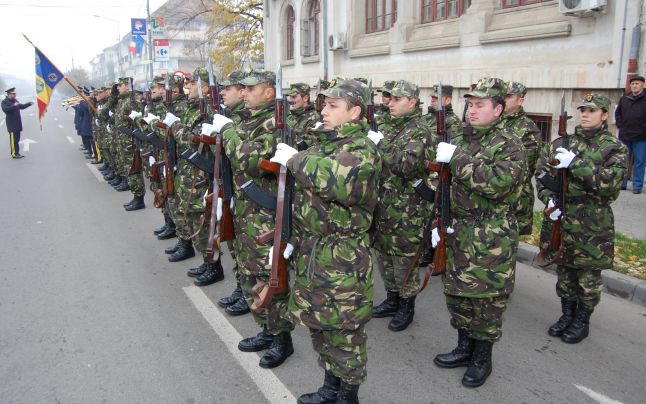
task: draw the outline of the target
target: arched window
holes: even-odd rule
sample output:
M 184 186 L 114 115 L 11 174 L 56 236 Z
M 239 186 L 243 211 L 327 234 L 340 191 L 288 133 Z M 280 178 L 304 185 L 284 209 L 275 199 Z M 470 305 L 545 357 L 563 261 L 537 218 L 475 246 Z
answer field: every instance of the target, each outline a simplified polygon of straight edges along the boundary
M 369 33 L 388 30 L 393 26 L 396 20 L 396 9 L 397 5 L 396 0 L 366 0 L 366 33 Z
M 286 23 L 285 54 L 285 59 L 289 60 L 294 58 L 294 31 L 295 15 L 293 7 L 289 6 L 286 12 Z
M 311 0 L 306 2 L 302 14 L 304 17 L 301 26 L 301 54 L 304 56 L 313 56 L 319 54 L 319 33 L 320 1 L 316 0 Z

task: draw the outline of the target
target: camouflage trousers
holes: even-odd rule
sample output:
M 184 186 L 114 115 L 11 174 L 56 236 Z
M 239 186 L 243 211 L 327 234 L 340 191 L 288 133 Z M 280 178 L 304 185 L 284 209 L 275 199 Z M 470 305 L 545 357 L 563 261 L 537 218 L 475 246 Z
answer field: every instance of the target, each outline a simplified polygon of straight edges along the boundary
M 232 272 L 233 272 L 235 278 L 239 283 L 240 279 L 240 271 L 239 271 L 236 259 L 237 255 L 235 249 L 235 244 L 234 240 L 229 240 L 227 241 L 226 242 L 227 248 L 232 258 L 233 264 Z
M 366 379 L 367 373 L 366 362 L 367 364 L 367 351 L 366 347 L 367 335 L 364 324 L 354 330 L 349 330 L 343 329 L 326 331 L 322 330 L 310 329 L 310 334 L 312 341 L 314 350 L 319 354 L 319 365 L 346 383 L 356 385 L 360 384 Z
M 145 195 L 145 183 L 143 173 L 143 171 L 135 174 L 128 175 L 127 181 L 131 191 L 134 196 L 139 197 Z
M 524 184 L 520 198 L 517 203 L 516 210 L 516 216 L 518 224 L 519 235 L 532 235 L 533 220 L 533 216 L 534 198 L 535 200 L 533 184 L 529 183 Z
M 419 269 L 417 265 L 414 266 L 405 285 L 403 284 L 405 276 L 409 271 L 415 257 L 391 256 L 378 251 L 372 247 L 371 252 L 373 256 L 373 264 L 379 271 L 387 291 L 395 291 L 399 293 L 401 297 L 411 297 L 420 286 L 419 273 Z
M 190 236 L 193 236 L 192 241 L 195 248 L 202 257 L 206 258 L 207 247 L 208 241 L 208 223 L 201 224 L 203 212 L 188 212 L 186 215 L 186 221 L 189 228 Z
M 447 307 L 451 317 L 451 324 L 454 328 L 459 329 L 467 330 L 471 338 L 478 340 L 495 342 L 499 340 L 502 334 L 501 330 L 502 324 L 502 317 L 507 305 L 508 296 L 503 296 L 484 298 L 471 298 L 449 295 L 445 294 Z
M 175 224 L 177 237 L 184 240 L 189 240 L 192 234 L 190 233 L 191 228 L 189 224 L 187 219 L 184 218 L 184 213 L 180 211 L 178 206 L 179 202 L 179 198 L 175 195 L 176 196 L 167 196 L 166 203 L 167 211 Z
M 601 274 L 601 270 L 577 269 L 564 266 L 557 266 L 557 275 L 556 292 L 559 297 L 572 301 L 578 301 L 590 309 L 593 309 L 600 301 L 603 284 Z
M 288 312 L 288 303 L 289 293 L 281 295 L 274 295 L 269 305 L 265 309 L 251 310 L 255 322 L 262 327 L 266 327 L 267 332 L 273 335 L 277 335 L 283 332 L 290 332 L 294 330 L 294 325 L 289 318 Z M 239 275 L 239 280 L 247 303 L 250 308 L 253 302 L 252 295 L 252 287 L 260 280 L 269 283 L 269 276 L 254 276 L 240 272 Z

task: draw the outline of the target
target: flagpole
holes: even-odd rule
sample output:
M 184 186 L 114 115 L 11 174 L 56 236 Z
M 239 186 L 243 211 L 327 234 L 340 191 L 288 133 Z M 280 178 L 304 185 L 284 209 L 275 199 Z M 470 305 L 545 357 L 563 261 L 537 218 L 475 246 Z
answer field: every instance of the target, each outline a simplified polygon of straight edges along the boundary
M 90 107 L 96 115 L 97 111 L 90 99 L 85 96 L 78 88 L 75 84 L 64 75 L 63 74 L 63 79 L 71 86 L 73 90 L 87 102 L 89 107 Z M 63 72 L 55 66 L 52 62 L 24 33 L 22 33 L 23 37 L 37 50 L 38 50 L 43 57 L 55 68 L 60 72 Z

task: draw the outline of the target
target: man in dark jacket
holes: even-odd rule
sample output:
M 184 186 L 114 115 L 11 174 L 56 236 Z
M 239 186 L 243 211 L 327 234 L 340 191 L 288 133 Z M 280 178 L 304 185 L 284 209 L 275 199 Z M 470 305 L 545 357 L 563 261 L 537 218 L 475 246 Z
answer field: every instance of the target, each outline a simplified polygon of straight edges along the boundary
M 643 187 L 646 158 L 646 98 L 644 92 L 644 83 L 646 79 L 642 76 L 637 75 L 632 78 L 630 82 L 631 93 L 626 95 L 622 96 L 615 111 L 615 118 L 617 126 L 619 129 L 619 139 L 626 144 L 634 160 L 632 176 L 632 190 L 635 195 L 641 193 Z M 626 189 L 627 185 L 628 172 L 626 172 L 623 180 L 622 189 Z
M 87 102 L 84 100 L 79 103 L 78 108 L 76 111 L 78 118 L 78 123 L 77 127 L 78 133 L 82 138 L 84 146 L 85 145 L 88 152 L 86 157 L 87 159 L 94 158 L 96 154 L 94 145 L 93 140 L 93 134 L 92 123 L 93 117 L 91 111 Z
M 20 113 L 20 110 L 24 109 L 32 105 L 34 102 L 30 102 L 23 104 L 19 103 L 16 99 L 16 93 L 15 88 L 6 89 L 6 97 L 2 102 L 2 109 L 6 116 L 6 124 L 10 137 L 10 145 L 12 158 L 19 159 L 24 157 L 19 152 L 20 133 L 22 130 L 22 125 Z

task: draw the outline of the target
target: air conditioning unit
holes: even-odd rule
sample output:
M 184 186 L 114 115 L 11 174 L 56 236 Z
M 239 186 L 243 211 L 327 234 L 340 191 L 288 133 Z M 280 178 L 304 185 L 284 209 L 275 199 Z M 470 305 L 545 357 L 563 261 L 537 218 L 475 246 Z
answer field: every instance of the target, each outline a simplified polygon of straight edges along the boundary
M 328 44 L 330 49 L 333 50 L 341 50 L 346 48 L 346 42 L 345 33 L 334 33 L 334 34 L 328 36 Z
M 559 9 L 562 14 L 583 14 L 600 11 L 604 10 L 607 4 L 607 0 L 559 0 Z

